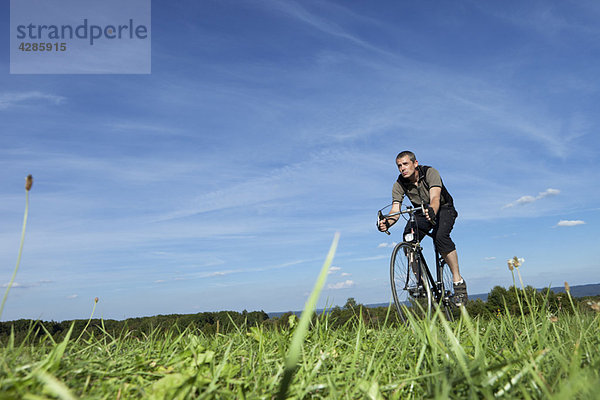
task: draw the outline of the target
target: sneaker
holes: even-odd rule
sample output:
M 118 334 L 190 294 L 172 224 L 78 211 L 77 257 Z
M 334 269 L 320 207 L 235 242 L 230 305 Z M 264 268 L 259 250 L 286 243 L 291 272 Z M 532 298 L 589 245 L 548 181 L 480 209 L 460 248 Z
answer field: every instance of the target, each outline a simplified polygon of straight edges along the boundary
M 464 305 L 468 302 L 468 297 L 466 283 L 463 278 L 462 282 L 453 284 L 454 290 L 454 303 L 458 306 Z

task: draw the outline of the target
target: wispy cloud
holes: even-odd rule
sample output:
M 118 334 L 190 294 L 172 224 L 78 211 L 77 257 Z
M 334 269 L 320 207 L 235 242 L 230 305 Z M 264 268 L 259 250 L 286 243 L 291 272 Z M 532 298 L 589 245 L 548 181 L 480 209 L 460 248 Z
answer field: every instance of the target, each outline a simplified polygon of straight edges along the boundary
M 496 7 L 490 4 L 483 6 L 477 3 L 473 3 L 474 6 L 478 7 L 481 11 L 507 22 L 515 25 L 524 30 L 532 30 L 537 33 L 550 40 L 556 41 L 558 34 L 564 34 L 570 31 L 578 33 L 591 34 L 598 34 L 598 27 L 592 23 L 586 23 L 585 19 L 575 19 L 570 15 L 573 10 L 582 11 L 591 16 L 599 12 L 594 2 L 565 2 L 563 7 L 568 7 L 571 12 L 567 12 L 561 7 L 561 3 L 556 3 L 551 6 L 548 2 L 541 7 L 532 6 L 533 3 L 522 3 L 517 12 L 514 8 L 501 7 Z
M 549 188 L 542 192 L 541 192 L 536 196 L 526 195 L 521 197 L 515 201 L 504 206 L 501 208 L 508 208 L 513 207 L 517 205 L 522 205 L 529 204 L 549 196 L 554 196 L 559 194 L 561 190 Z
M 332 268 L 331 266 L 328 273 L 331 274 L 338 272 L 342 269 L 341 268 L 336 266 L 332 266 Z
M 161 125 L 154 125 L 146 123 L 141 122 L 129 121 L 130 122 L 125 121 L 121 122 L 115 123 L 110 123 L 105 126 L 110 129 L 118 132 L 141 133 L 157 135 L 165 135 L 169 136 L 185 134 L 184 130 L 177 129 L 169 126 Z
M 582 220 L 561 220 L 557 223 L 556 227 L 568 227 L 580 225 L 584 225 L 586 223 Z
M 25 288 L 32 287 L 29 285 L 23 285 L 17 282 L 13 282 L 12 286 L 10 287 L 15 288 Z M 1 287 L 5 288 L 9 286 L 9 283 L 6 283 L 1 285 L 3 286 Z
M 277 269 L 288 268 L 300 264 L 320 260 L 320 258 L 314 258 L 316 259 L 302 260 L 296 260 L 279 264 L 260 267 L 222 270 L 209 272 L 195 272 L 183 275 L 180 275 L 172 278 L 155 280 L 154 283 L 164 283 L 170 281 L 178 281 L 196 279 L 202 279 L 222 277 L 235 274 L 250 273 L 262 272 Z M 342 269 L 339 267 L 332 267 L 331 269 L 336 272 Z
M 279 10 L 281 12 L 324 33 L 346 40 L 351 43 L 365 49 L 386 55 L 394 55 L 364 40 L 347 30 L 343 28 L 337 23 L 331 20 L 310 12 L 300 3 L 292 1 L 279 0 L 268 2 L 270 8 Z M 355 19 L 359 18 L 364 22 L 370 22 L 367 18 L 361 17 L 342 7 L 337 7 L 336 13 L 344 12 L 346 15 Z M 371 21 L 371 25 L 373 29 L 377 28 L 382 24 Z
M 234 271 L 235 270 L 231 270 L 227 271 L 216 271 L 205 275 L 206 277 L 210 277 L 223 276 L 231 274 L 237 272 L 242 272 L 242 270 Z
M 346 280 L 346 281 L 333 284 L 329 284 L 328 287 L 330 289 L 341 289 L 350 288 L 354 286 L 355 285 L 354 281 L 350 280 Z
M 52 283 L 54 281 L 46 280 L 41 280 L 35 282 L 27 283 L 13 282 L 12 287 L 12 288 L 17 289 L 27 289 L 42 286 L 40 285 Z M 8 287 L 9 283 L 5 283 L 0 286 L 5 288 Z
M 69 299 L 75 299 L 79 297 L 79 295 L 77 294 L 73 294 L 66 297 Z
M 485 257 L 484 260 L 487 261 L 495 260 L 497 258 L 493 256 L 489 257 Z
M 32 101 L 39 100 L 45 101 L 56 105 L 60 104 L 65 101 L 65 97 L 44 93 L 37 91 L 28 91 L 30 92 L 14 93 L 6 93 L 0 94 L 0 111 L 16 105 L 28 103 Z
M 342 277 L 350 276 L 352 275 L 351 273 L 343 272 L 339 275 Z
M 368 257 L 358 258 L 353 261 L 373 261 L 378 260 L 385 259 L 389 257 L 388 255 L 381 255 L 377 256 Z
M 376 247 L 381 248 L 392 248 L 396 246 L 397 244 L 396 242 L 386 243 L 388 242 L 385 242 L 381 243 Z

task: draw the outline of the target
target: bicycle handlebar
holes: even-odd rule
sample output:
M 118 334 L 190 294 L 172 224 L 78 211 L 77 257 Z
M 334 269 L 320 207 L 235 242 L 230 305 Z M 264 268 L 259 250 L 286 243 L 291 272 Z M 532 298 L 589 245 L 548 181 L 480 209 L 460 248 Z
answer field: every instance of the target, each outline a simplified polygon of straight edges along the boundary
M 408 207 L 406 210 L 397 212 L 398 213 L 386 214 L 388 215 L 381 214 L 381 211 L 379 211 L 381 217 L 386 218 L 398 215 L 405 214 L 413 214 L 419 211 L 423 213 L 425 212 L 425 208 L 424 205 L 422 205 L 418 207 Z
M 415 214 L 416 212 L 420 212 L 424 214 L 426 209 L 424 204 L 418 207 L 409 207 L 403 211 L 402 210 L 398 212 L 389 214 L 383 214 L 381 209 L 378 212 L 378 217 L 379 221 L 392 217 L 399 215 L 406 214 Z M 389 229 L 384 231 L 387 235 L 390 235 Z M 433 225 L 435 225 L 435 221 L 431 221 Z

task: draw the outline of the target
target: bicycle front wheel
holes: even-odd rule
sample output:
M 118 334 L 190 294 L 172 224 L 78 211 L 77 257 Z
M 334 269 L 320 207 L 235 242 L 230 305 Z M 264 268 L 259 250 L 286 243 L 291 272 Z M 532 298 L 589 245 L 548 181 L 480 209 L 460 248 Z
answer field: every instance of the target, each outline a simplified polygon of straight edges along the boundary
M 412 244 L 408 243 L 400 243 L 393 249 L 390 266 L 390 276 L 393 299 L 396 309 L 401 320 L 405 323 L 407 322 L 407 313 L 412 305 L 412 311 L 419 314 L 430 312 L 432 305 L 432 292 L 423 267 L 422 256 L 420 251 L 416 250 Z

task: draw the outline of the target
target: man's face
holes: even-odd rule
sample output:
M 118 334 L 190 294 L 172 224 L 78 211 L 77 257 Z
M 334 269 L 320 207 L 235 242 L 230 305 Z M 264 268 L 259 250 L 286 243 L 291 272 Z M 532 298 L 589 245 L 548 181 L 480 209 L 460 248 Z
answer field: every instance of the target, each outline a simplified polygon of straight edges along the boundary
M 397 165 L 400 172 L 404 178 L 410 178 L 414 175 L 416 167 L 418 166 L 418 161 L 415 160 L 413 163 L 408 156 L 404 156 L 396 160 Z

